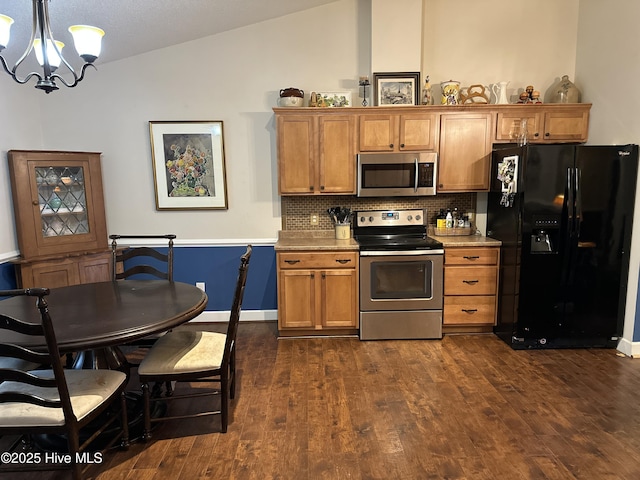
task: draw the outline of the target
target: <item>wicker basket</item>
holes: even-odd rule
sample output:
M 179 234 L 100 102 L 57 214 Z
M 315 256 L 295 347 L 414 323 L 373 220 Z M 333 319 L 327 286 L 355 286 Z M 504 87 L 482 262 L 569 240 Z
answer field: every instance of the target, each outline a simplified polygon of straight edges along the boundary
M 433 228 L 434 235 L 439 236 L 469 236 L 475 233 L 473 227 L 455 227 L 453 228 Z

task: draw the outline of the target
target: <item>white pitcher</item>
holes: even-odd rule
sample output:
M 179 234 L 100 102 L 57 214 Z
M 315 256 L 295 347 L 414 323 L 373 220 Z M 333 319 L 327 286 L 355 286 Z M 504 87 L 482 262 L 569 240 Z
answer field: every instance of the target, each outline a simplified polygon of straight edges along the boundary
M 498 82 L 492 85 L 492 90 L 494 94 L 496 99 L 495 104 L 508 104 L 509 102 L 507 96 L 507 87 L 509 83 L 508 81 L 501 81 L 503 82 Z

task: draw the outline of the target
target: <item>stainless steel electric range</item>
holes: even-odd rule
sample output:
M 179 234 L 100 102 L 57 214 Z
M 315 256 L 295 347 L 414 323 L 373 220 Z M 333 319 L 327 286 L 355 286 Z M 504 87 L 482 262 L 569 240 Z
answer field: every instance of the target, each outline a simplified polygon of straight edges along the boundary
M 443 247 L 441 243 L 427 236 L 427 226 L 426 211 L 419 209 L 359 211 L 355 215 L 354 236 L 360 247 L 360 340 L 393 339 L 442 339 L 443 280 Z

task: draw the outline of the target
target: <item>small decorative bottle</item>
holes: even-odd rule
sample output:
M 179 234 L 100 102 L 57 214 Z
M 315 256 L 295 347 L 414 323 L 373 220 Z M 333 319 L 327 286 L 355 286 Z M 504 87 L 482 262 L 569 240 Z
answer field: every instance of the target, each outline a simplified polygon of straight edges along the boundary
M 426 76 L 426 78 L 423 90 L 422 101 L 422 105 L 432 105 L 433 101 L 431 90 L 431 86 L 429 80 L 429 76 Z

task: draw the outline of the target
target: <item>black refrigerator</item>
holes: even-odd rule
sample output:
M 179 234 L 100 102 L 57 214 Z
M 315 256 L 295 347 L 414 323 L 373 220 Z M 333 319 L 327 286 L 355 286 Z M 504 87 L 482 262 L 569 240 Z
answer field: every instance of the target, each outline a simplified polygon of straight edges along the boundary
M 494 150 L 492 156 L 492 184 L 487 207 L 487 236 L 501 240 L 501 267 L 496 334 L 515 349 L 548 348 L 616 347 L 623 327 L 638 161 L 638 145 L 607 146 L 563 145 L 541 145 L 513 146 Z

